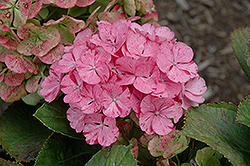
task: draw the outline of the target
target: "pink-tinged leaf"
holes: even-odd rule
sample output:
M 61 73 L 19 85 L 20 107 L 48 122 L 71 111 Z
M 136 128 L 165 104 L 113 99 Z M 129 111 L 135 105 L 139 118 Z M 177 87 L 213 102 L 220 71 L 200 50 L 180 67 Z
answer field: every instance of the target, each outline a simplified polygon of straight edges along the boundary
M 125 19 L 125 15 L 121 13 L 115 12 L 111 12 L 105 11 L 103 12 L 102 12 L 98 14 L 98 19 L 101 20 L 107 21 L 111 23 L 113 23 L 119 20 L 120 19 Z M 118 7 L 119 9 L 119 6 Z
M 148 147 L 148 142 L 153 138 L 155 138 L 153 137 L 157 135 L 156 134 L 152 134 L 150 135 L 146 133 L 145 133 L 140 137 L 139 141 L 142 146 L 147 147 Z
M 34 47 L 36 40 L 36 38 L 32 37 L 33 38 L 28 38 L 28 39 L 21 42 L 17 47 L 17 51 L 21 54 L 29 56 L 32 55 L 32 47 Z
M 9 54 L 17 54 L 15 52 L 4 47 L 0 45 L 0 60 L 1 62 L 5 62 L 5 56 Z
M 8 68 L 12 71 L 16 73 L 25 73 L 29 70 L 26 68 L 26 64 L 25 60 L 18 55 L 14 54 L 8 54 L 5 58 L 5 63 Z
M 43 0 L 36 0 L 36 2 L 32 4 L 29 15 L 28 14 L 28 19 L 32 19 L 33 18 L 38 14 L 41 9 L 43 4 Z
M 71 8 L 75 6 L 77 1 L 78 0 L 66 0 L 68 1 L 64 0 L 55 0 L 56 5 L 57 5 L 62 8 Z
M 31 27 L 35 26 L 34 25 L 33 23 L 27 23 L 23 25 L 18 27 L 17 29 L 17 33 L 18 37 L 19 37 L 24 40 L 28 38 L 31 34 L 30 26 Z
M 65 26 L 66 25 L 69 31 L 69 32 L 74 34 L 80 31 L 85 26 L 85 22 L 82 20 L 78 20 L 74 18 L 69 16 L 63 15 L 64 19 L 62 22 Z
M 2 82 L 5 76 L 5 72 L 7 69 L 4 64 L 5 63 L 0 63 L 0 84 Z
M 13 71 L 8 71 L 5 76 L 4 82 L 5 80 L 6 85 L 11 86 L 17 86 L 22 85 L 20 84 L 24 81 L 25 77 L 24 74 L 20 74 L 12 72 Z
M 11 93 L 17 89 L 19 87 L 11 87 L 7 85 L 3 82 L 1 83 L 0 84 L 0 95 L 3 100 L 6 101 L 6 99 L 10 97 Z
M 11 27 L 10 26 L 13 20 L 13 15 L 14 17 L 13 13 L 13 9 L 9 9 L 5 10 L 0 10 L 0 28 L 1 30 L 4 26 L 5 24 L 7 27 Z
M 60 44 L 54 48 L 48 53 L 42 57 L 39 57 L 39 59 L 43 62 L 47 64 L 52 64 L 56 61 L 61 59 L 63 55 L 64 51 L 64 46 L 61 44 Z
M 76 5 L 80 7 L 85 7 L 90 5 L 94 3 L 96 1 L 94 0 L 77 0 Z
M 37 55 L 35 56 L 41 57 L 45 55 L 52 49 L 51 42 L 49 42 L 49 40 L 44 41 L 38 40 L 36 40 L 36 42 L 32 49 L 32 54 Z
M 0 10 L 5 9 L 11 8 L 12 7 L 12 3 L 16 1 L 10 0 L 1 0 L 0 3 Z
M 39 83 L 42 78 L 40 77 L 42 76 L 34 76 L 32 77 L 26 82 L 25 87 L 26 91 L 30 93 L 33 93 L 37 91 L 40 84 Z
M 20 42 L 11 38 L 9 38 L 9 40 L 5 43 L 1 45 L 8 49 L 12 50 L 16 50 L 19 43 Z
M 35 65 L 35 61 L 34 63 L 32 59 L 28 57 L 24 57 L 24 59 L 26 62 L 26 66 L 25 66 L 28 70 L 30 73 L 38 74 L 39 72 L 39 70 L 36 64 Z
M 32 3 L 32 0 L 19 0 L 16 5 L 17 5 L 18 9 L 20 10 L 23 15 L 27 16 L 29 14 Z
M 13 23 L 14 27 L 18 27 L 25 24 L 28 18 L 28 16 L 23 15 L 20 10 L 19 10 L 15 8 L 14 9 L 14 19 Z
M 11 95 L 4 101 L 8 102 L 12 102 L 20 100 L 24 95 L 27 95 L 27 93 L 24 86 L 24 84 L 23 82 L 20 86 L 14 87 L 14 91 L 12 91 Z
M 147 22 L 158 22 L 159 18 L 158 19 L 158 14 L 155 10 L 155 12 L 152 12 L 148 13 L 141 18 L 141 21 L 143 24 Z
M 138 148 L 139 150 L 138 146 L 138 142 L 136 138 L 132 138 L 129 142 L 130 145 L 132 145 L 131 150 L 135 159 L 139 158 L 138 157 Z
M 2 44 L 6 43 L 9 39 L 8 37 L 4 35 L 0 35 L 0 44 Z
M 161 137 L 157 135 L 151 139 L 148 143 L 148 150 L 149 150 L 151 155 L 155 157 L 157 157 L 162 156 L 164 152 L 160 149 L 159 145 L 161 141 Z
M 124 0 L 123 2 L 123 6 L 126 13 L 130 16 L 135 16 L 136 12 L 136 5 L 134 0 Z
M 153 0 L 138 0 L 140 1 L 136 1 L 137 10 L 141 13 L 145 15 L 146 13 L 151 12 L 153 12 L 150 10 L 154 9 L 154 7 Z
M 49 37 L 47 39 L 48 42 L 50 42 L 52 48 L 58 45 L 60 41 L 60 34 L 58 30 L 54 27 L 52 26 L 47 27 L 49 28 L 45 28 L 47 29 L 49 33 Z

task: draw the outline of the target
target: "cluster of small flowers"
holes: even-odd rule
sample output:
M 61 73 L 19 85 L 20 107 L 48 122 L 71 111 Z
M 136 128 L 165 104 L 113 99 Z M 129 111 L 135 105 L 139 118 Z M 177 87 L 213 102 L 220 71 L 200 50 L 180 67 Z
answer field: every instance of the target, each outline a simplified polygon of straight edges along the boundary
M 206 90 L 205 81 L 197 74 L 198 68 L 196 64 L 192 61 L 193 55 L 192 49 L 182 42 L 177 42 L 172 31 L 168 27 L 163 27 L 156 23 L 147 23 L 142 26 L 128 20 L 122 19 L 112 23 L 101 21 L 97 22 L 99 31 L 94 35 L 90 29 L 86 28 L 77 35 L 73 45 L 65 47 L 65 53 L 61 59 L 50 66 L 50 74 L 42 83 L 40 93 L 45 96 L 46 102 L 51 102 L 57 97 L 61 90 L 65 95 L 64 102 L 69 103 L 70 107 L 67 112 L 67 117 L 70 122 L 71 127 L 78 132 L 82 132 L 86 138 L 86 142 L 90 144 L 99 144 L 103 146 L 108 146 L 116 141 L 119 135 L 119 130 L 116 124 L 116 117 L 127 117 L 133 109 L 138 118 L 141 129 L 148 134 L 152 134 L 165 135 L 171 132 L 174 127 L 173 123 L 177 123 L 183 112 L 182 108 L 186 109 L 191 106 L 196 106 L 204 101 L 203 95 Z

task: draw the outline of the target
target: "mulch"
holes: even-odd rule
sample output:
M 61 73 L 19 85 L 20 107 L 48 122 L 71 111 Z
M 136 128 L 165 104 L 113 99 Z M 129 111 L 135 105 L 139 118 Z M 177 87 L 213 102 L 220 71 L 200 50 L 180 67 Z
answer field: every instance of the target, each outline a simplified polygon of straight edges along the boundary
M 242 100 L 245 96 L 249 95 L 250 89 L 250 85 L 248 80 L 237 61 L 231 46 L 230 33 L 235 29 L 245 26 L 250 26 L 250 0 L 170 0 L 154 0 L 154 3 L 159 15 L 159 22 L 161 25 L 168 26 L 171 30 L 175 32 L 176 38 L 180 41 L 185 43 L 193 48 L 195 56 L 194 55 L 194 60 L 198 65 L 199 69 L 199 73 L 206 81 L 208 89 L 204 96 L 206 99 L 205 103 L 222 102 L 220 101 L 228 102 L 232 102 L 236 104 Z

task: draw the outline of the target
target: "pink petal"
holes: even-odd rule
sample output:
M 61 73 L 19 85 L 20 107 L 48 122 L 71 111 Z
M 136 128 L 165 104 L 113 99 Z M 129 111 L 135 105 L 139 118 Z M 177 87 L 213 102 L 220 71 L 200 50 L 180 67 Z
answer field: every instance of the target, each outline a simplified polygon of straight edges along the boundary
M 75 103 L 70 103 L 70 108 L 67 110 L 66 115 L 67 113 L 67 118 L 70 122 L 70 126 L 74 129 L 77 131 L 75 132 L 80 132 L 84 129 L 85 123 L 85 115 Z
M 199 95 L 191 94 L 193 93 L 187 91 L 186 90 L 185 95 L 189 100 L 199 103 L 203 103 L 205 100 L 203 96 Z
M 201 95 L 205 93 L 207 89 L 206 84 L 204 79 L 200 77 L 197 77 L 193 78 L 189 81 L 186 83 L 185 88 L 186 91 L 190 92 L 195 95 Z
M 155 80 L 151 78 L 137 77 L 134 82 L 133 84 L 136 89 L 143 93 L 148 94 L 154 91 L 155 89 L 156 91 L 156 85 Z
M 174 32 L 173 32 L 167 27 L 158 27 L 160 28 L 156 28 L 155 31 L 156 38 L 156 42 L 161 43 L 167 40 L 168 41 L 172 41 L 174 38 Z
M 67 73 L 74 70 L 76 66 L 76 62 L 77 60 L 74 55 L 70 52 L 65 54 L 64 54 L 58 64 L 60 64 L 56 67 L 56 71 L 63 73 Z
M 172 131 L 174 126 L 171 120 L 164 117 L 158 116 L 156 116 L 153 123 L 152 122 L 152 127 L 154 132 L 159 135 L 164 135 L 168 134 Z
M 191 47 L 189 47 L 185 44 L 181 42 L 176 42 L 178 43 L 174 46 L 173 50 L 175 62 L 182 62 L 180 63 L 190 62 L 192 60 L 193 56 L 193 52 Z
M 143 131 L 144 131 L 148 134 L 153 134 L 154 132 L 152 127 L 152 123 L 154 123 L 155 114 L 152 112 L 148 112 L 144 114 L 141 114 L 139 119 L 140 127 L 142 130 Z
M 177 66 L 173 66 L 171 70 L 167 73 L 169 79 L 174 82 L 179 83 L 179 82 L 183 83 L 188 81 L 190 78 L 190 73 L 184 70 L 179 69 Z

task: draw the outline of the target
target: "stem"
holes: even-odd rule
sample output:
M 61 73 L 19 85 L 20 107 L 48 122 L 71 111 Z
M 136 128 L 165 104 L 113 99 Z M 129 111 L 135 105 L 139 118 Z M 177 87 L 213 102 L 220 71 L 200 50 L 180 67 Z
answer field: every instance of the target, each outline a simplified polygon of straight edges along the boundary
M 177 166 L 180 166 L 180 161 L 177 155 L 175 156 L 177 161 Z

